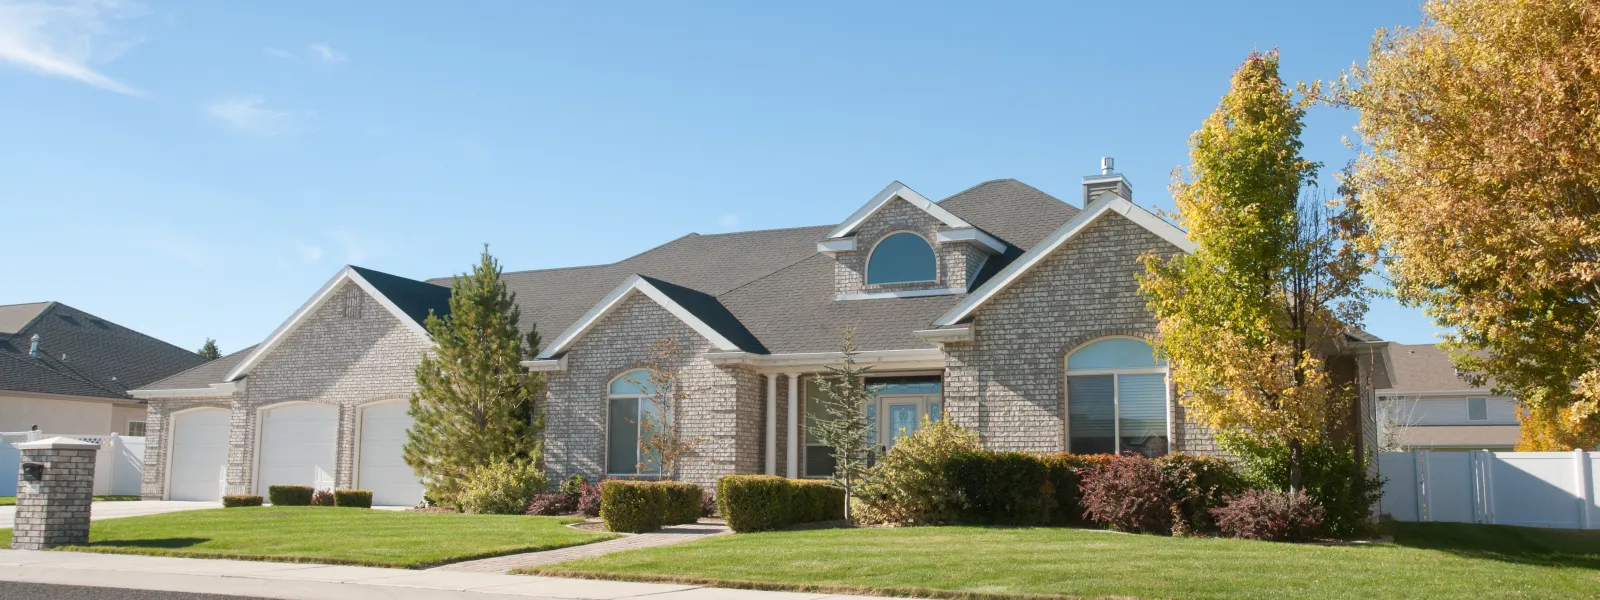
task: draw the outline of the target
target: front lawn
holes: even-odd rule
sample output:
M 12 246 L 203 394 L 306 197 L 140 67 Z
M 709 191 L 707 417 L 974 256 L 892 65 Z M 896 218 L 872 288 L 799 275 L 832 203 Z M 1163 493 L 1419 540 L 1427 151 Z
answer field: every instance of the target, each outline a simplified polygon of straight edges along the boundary
M 639 550 L 526 570 L 531 573 L 634 580 L 691 582 L 734 587 L 842 593 L 894 593 L 956 598 L 1098 597 L 1141 598 L 1472 598 L 1600 598 L 1600 533 L 1441 523 L 1394 524 L 1395 543 L 1332 546 L 1132 535 L 1093 530 L 1038 528 L 930 527 L 794 531 L 718 536 L 686 544 Z
M 141 500 L 141 496 L 131 495 L 114 495 L 110 496 L 97 496 L 93 497 L 93 501 L 137 501 Z M 0 496 L 0 506 L 13 506 L 16 502 L 16 496 Z
M 202 510 L 92 521 L 89 545 L 62 548 L 68 550 L 207 558 L 223 558 L 415 568 L 508 554 L 553 549 L 598 541 L 615 537 L 572 529 L 563 525 L 576 520 L 541 517 L 445 514 L 323 507 L 253 507 Z M 9 542 L 11 530 L 0 530 L 0 539 Z

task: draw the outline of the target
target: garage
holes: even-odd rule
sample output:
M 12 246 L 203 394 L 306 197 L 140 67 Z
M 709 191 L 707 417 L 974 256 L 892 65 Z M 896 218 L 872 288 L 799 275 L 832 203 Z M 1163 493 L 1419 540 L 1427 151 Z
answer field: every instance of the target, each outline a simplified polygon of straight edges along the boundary
M 337 452 L 338 408 L 332 405 L 309 403 L 297 403 L 267 409 L 261 412 L 257 461 L 257 493 L 266 496 L 270 485 L 304 485 L 319 489 L 333 489 L 335 484 L 335 468 Z
M 226 470 L 230 411 L 218 408 L 206 408 L 173 414 L 170 421 L 172 440 L 169 468 L 169 499 L 179 501 L 220 501 L 226 486 Z
M 365 407 L 361 411 L 357 488 L 373 491 L 373 505 L 394 506 L 411 506 L 421 502 L 423 495 L 423 486 L 403 457 L 403 449 L 412 420 L 408 413 L 408 402 L 389 402 Z

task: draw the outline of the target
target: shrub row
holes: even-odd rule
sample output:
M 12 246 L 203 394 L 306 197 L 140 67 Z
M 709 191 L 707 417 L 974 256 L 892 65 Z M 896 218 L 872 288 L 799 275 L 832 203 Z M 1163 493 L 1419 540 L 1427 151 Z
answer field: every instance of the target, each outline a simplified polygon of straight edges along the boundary
M 311 486 L 289 485 L 273 485 L 268 488 L 268 501 L 275 506 L 307 506 L 311 505 L 312 496 L 315 490 Z
M 224 508 L 239 507 L 258 507 L 263 505 L 263 497 L 258 495 L 225 495 L 222 499 Z
M 368 490 L 317 490 L 309 486 L 275 485 L 268 488 L 268 498 L 274 506 L 333 506 L 363 508 L 370 508 L 372 504 L 372 492 Z M 237 498 L 239 502 L 248 502 L 250 498 L 255 498 L 255 504 L 237 504 L 233 506 L 260 506 L 260 496 L 229 496 L 224 498 L 224 505 L 229 507 L 228 498 Z
M 701 512 L 702 492 L 698 485 L 669 481 L 653 482 L 649 481 L 607 480 L 600 485 L 600 513 L 609 531 L 637 533 L 659 529 L 663 526 L 697 522 Z
M 716 494 L 717 508 L 732 530 L 739 532 L 765 531 L 780 529 L 792 524 L 842 519 L 845 499 L 843 490 L 826 481 L 816 480 L 796 480 L 767 475 L 728 475 L 719 479 Z

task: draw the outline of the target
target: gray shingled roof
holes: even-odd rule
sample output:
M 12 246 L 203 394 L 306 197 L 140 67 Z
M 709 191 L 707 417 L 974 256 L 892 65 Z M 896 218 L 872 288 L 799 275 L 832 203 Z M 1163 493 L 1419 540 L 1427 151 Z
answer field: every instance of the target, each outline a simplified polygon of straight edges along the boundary
M 1395 372 L 1391 375 L 1394 385 L 1386 391 L 1399 392 L 1454 391 L 1463 390 L 1488 390 L 1492 388 L 1492 381 L 1483 387 L 1476 387 L 1458 375 L 1447 353 L 1435 345 L 1427 344 L 1406 345 L 1390 343 L 1389 356 Z
M 111 398 L 128 398 L 126 391 L 146 385 L 204 362 L 197 354 L 57 302 L 0 307 L 0 312 L 11 315 L 10 333 L 0 333 L 0 390 Z M 24 323 L 14 323 L 16 315 L 24 312 L 18 306 L 26 306 L 34 315 Z M 40 335 L 40 350 L 37 357 L 28 355 L 34 334 Z
M 207 362 L 145 386 L 135 389 L 146 390 L 191 389 L 203 389 L 211 384 L 223 382 L 226 376 L 233 368 L 246 359 L 258 345 L 254 345 Z

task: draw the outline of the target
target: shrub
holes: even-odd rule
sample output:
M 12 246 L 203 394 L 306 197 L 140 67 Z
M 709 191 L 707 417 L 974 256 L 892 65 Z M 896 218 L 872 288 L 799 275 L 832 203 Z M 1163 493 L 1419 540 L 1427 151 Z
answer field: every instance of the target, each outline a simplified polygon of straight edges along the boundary
M 696 523 L 700 517 L 703 494 L 699 486 L 687 483 L 669 481 L 657 483 L 665 490 L 665 510 L 663 524 L 670 525 Z
M 372 504 L 372 492 L 368 490 L 344 489 L 338 489 L 333 491 L 334 505 L 338 507 L 363 508 L 371 508 Z
M 268 499 L 273 506 L 307 506 L 311 504 L 312 497 L 314 490 L 309 486 L 287 485 L 273 485 L 268 488 Z
M 335 506 L 335 499 L 331 490 L 323 489 L 318 489 L 313 492 L 310 501 L 310 505 L 315 506 Z
M 717 503 L 715 494 L 709 491 L 703 491 L 701 499 L 700 513 L 700 517 L 711 518 L 718 516 L 717 507 Z
M 946 418 L 925 424 L 911 435 L 900 439 L 874 466 L 872 481 L 861 490 L 862 499 L 875 519 L 902 524 L 944 524 L 956 522 L 961 518 L 965 504 L 948 470 L 949 459 L 957 454 L 982 451 L 982 445 L 977 435 L 958 426 Z
M 1054 506 L 1051 511 L 1050 524 L 1060 526 L 1083 526 L 1093 524 L 1083 513 L 1081 483 L 1081 472 L 1106 464 L 1116 459 L 1115 455 L 1059 453 L 1041 456 L 1047 470 L 1047 476 L 1054 492 Z
M 566 493 L 559 492 L 546 492 L 538 494 L 531 500 L 525 514 L 530 515 L 551 516 L 572 513 L 577 509 L 577 500 Z
M 1141 455 L 1125 455 L 1099 466 L 1082 470 L 1082 503 L 1087 517 L 1094 522 L 1121 531 L 1166 534 L 1171 532 L 1173 507 L 1167 495 L 1161 470 L 1154 461 Z
M 1323 508 L 1307 495 L 1299 492 L 1288 494 L 1271 490 L 1256 489 L 1228 498 L 1225 506 L 1211 510 L 1222 533 L 1226 536 L 1245 539 L 1283 541 L 1301 541 L 1313 538 L 1319 532 L 1324 514 Z
M 1307 444 L 1303 449 L 1302 480 L 1306 494 L 1323 508 L 1322 533 L 1328 537 L 1343 538 L 1361 537 L 1372 533 L 1371 510 L 1381 496 L 1383 479 L 1365 469 L 1370 463 L 1370 456 L 1358 461 L 1361 451 L 1350 443 Z M 1257 444 L 1242 440 L 1222 438 L 1224 448 L 1240 459 L 1244 478 L 1254 487 L 1282 490 L 1289 489 L 1289 450 L 1285 444 Z
M 226 495 L 222 497 L 223 508 L 240 507 L 255 507 L 262 506 L 263 502 L 263 497 L 258 495 Z
M 794 488 L 782 477 L 766 475 L 728 475 L 719 479 L 716 494 L 719 512 L 734 532 L 746 532 L 776 530 L 788 525 L 792 516 L 789 508 Z
M 1196 533 L 1208 533 L 1216 531 L 1216 523 L 1210 510 L 1223 506 L 1227 498 L 1240 493 L 1246 488 L 1243 477 L 1230 461 L 1210 456 L 1180 453 L 1158 457 L 1155 461 L 1162 472 L 1168 498 L 1174 505 L 1173 534 Z
M 845 495 L 843 489 L 826 480 L 808 480 L 793 479 L 787 480 L 792 489 L 790 501 L 791 513 L 789 519 L 789 524 L 837 520 L 843 518 Z
M 601 515 L 608 531 L 637 533 L 660 529 L 666 517 L 668 501 L 667 487 L 655 482 L 608 480 L 601 483 Z
M 575 474 L 568 477 L 561 482 L 557 491 L 570 497 L 575 505 L 588 485 L 584 476 Z
M 1016 452 L 981 452 L 960 452 L 948 458 L 946 469 L 963 501 L 960 521 L 980 523 L 1036 525 L 1048 524 L 1055 503 L 1053 487 L 1045 461 L 1038 455 Z
M 601 496 L 600 487 L 595 484 L 586 482 L 583 483 L 577 505 L 577 509 L 579 513 L 586 517 L 596 517 L 600 515 L 601 511 Z
M 539 468 L 532 463 L 508 460 L 498 460 L 472 469 L 466 475 L 458 499 L 458 509 L 466 513 L 487 514 L 523 514 L 534 495 L 545 486 L 546 480 Z

